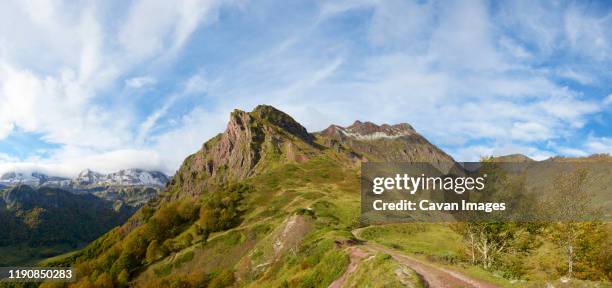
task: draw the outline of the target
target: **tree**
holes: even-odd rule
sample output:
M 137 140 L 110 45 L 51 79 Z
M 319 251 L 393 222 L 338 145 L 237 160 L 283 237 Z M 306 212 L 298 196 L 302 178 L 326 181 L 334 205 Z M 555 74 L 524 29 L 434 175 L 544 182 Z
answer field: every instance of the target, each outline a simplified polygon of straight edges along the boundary
M 95 282 L 95 287 L 104 288 L 112 288 L 114 287 L 113 283 L 112 278 L 108 273 L 104 273 L 97 277 L 97 278 Z
M 69 287 L 74 288 L 92 288 L 97 287 L 90 281 L 88 277 L 84 277 L 76 283 L 70 285 Z
M 138 266 L 138 262 L 129 252 L 126 254 L 122 254 L 115 262 L 112 266 L 110 270 L 111 275 L 118 277 L 117 274 L 118 275 L 125 270 L 125 271 L 129 271 L 137 267 Z
M 533 209 L 524 205 L 533 201 L 526 201 L 525 184 L 525 175 L 510 175 L 495 162 L 490 159 L 482 159 L 482 165 L 478 173 L 487 175 L 487 183 L 482 191 L 475 193 L 469 193 L 470 201 L 477 202 L 506 202 L 507 210 L 502 214 L 491 215 L 485 212 L 469 211 L 463 211 L 455 216 L 460 222 L 452 224 L 451 228 L 462 236 L 467 246 L 471 264 L 482 264 L 484 269 L 490 270 L 502 254 L 513 248 L 514 242 L 517 235 L 528 229 L 528 224 L 508 221 L 514 219 L 528 211 Z
M 150 264 L 156 261 L 165 256 L 166 252 L 163 246 L 159 244 L 158 240 L 152 240 L 147 249 L 146 256 L 146 261 L 149 265 Z
M 464 237 L 468 245 L 472 264 L 481 263 L 484 269 L 489 270 L 491 269 L 495 261 L 510 245 L 519 227 L 512 223 L 504 222 L 467 222 L 453 225 L 454 230 Z
M 117 278 L 117 280 L 118 284 L 122 287 L 126 287 L 129 281 L 129 274 L 127 270 L 128 269 L 123 269 L 119 274 Z
M 229 270 L 224 270 L 221 272 L 215 277 L 211 281 L 208 286 L 210 288 L 214 288 L 227 287 L 232 285 L 235 281 L 235 277 L 233 272 Z
M 588 241 L 590 236 L 596 233 L 599 225 L 595 225 L 593 221 L 585 221 L 595 219 L 599 211 L 594 208 L 591 202 L 593 195 L 586 190 L 584 186 L 588 173 L 586 169 L 577 169 L 571 172 L 560 172 L 555 179 L 552 192 L 544 204 L 545 210 L 551 220 L 556 220 L 556 222 L 550 225 L 547 234 L 551 240 L 561 248 L 565 255 L 567 267 L 566 276 L 570 278 L 574 276 L 575 261 L 580 251 L 579 246 Z

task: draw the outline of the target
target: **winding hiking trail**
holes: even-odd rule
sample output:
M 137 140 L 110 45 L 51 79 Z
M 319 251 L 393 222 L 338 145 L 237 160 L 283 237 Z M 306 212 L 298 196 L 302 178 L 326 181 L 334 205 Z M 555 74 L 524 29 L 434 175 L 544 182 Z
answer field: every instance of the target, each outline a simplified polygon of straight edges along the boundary
M 344 283 L 348 278 L 348 276 L 356 270 L 359 264 L 365 257 L 370 255 L 358 247 L 350 247 L 349 251 L 350 262 L 348 267 L 344 274 L 329 285 L 328 288 L 341 288 Z
M 351 262 L 346 272 L 339 278 L 330 285 L 330 287 L 341 287 L 344 282 L 347 278 L 355 269 L 361 259 L 363 254 L 368 252 L 373 253 L 381 252 L 389 255 L 401 264 L 415 271 L 423 280 L 428 287 L 435 288 L 454 288 L 458 287 L 473 288 L 495 288 L 499 286 L 480 280 L 478 280 L 453 270 L 443 268 L 411 256 L 399 251 L 374 243 L 370 243 L 358 236 L 363 228 L 351 231 L 356 238 L 364 243 L 357 246 L 351 247 Z

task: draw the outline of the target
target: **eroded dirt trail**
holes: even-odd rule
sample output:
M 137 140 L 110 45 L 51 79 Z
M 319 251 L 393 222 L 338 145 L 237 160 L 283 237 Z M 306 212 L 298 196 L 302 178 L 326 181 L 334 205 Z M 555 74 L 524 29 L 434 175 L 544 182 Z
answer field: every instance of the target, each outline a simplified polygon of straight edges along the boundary
M 361 249 L 357 247 L 350 247 L 349 251 L 350 262 L 348 267 L 344 274 L 329 285 L 328 288 L 341 288 L 342 286 L 348 278 L 348 276 L 356 270 L 360 262 L 370 254 L 365 252 Z
M 390 255 L 401 264 L 413 269 L 418 274 L 419 274 L 429 287 L 438 288 L 453 288 L 457 287 L 482 288 L 494 288 L 498 286 L 479 280 L 474 279 L 455 271 L 439 267 L 433 265 L 391 249 L 378 244 L 365 243 L 363 248 L 374 253 L 375 252 L 382 252 Z
M 496 285 L 480 280 L 478 280 L 453 270 L 443 268 L 411 256 L 399 251 L 374 243 L 370 243 L 364 240 L 364 244 L 357 246 L 372 253 L 380 252 L 388 254 L 401 264 L 413 269 L 424 281 L 428 287 L 437 288 L 455 288 L 459 287 L 472 288 L 496 288 Z M 362 239 L 359 236 L 360 229 L 359 229 L 353 231 L 353 233 L 358 239 Z

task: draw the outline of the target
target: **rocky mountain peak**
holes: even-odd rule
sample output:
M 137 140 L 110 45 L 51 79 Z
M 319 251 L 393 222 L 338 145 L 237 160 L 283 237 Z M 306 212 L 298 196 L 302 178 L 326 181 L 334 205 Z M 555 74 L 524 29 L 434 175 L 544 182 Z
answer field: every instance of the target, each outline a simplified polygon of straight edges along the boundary
M 79 191 L 85 189 L 89 189 L 93 186 L 140 186 L 163 187 L 169 178 L 163 173 L 156 171 L 148 171 L 140 169 L 127 169 L 108 174 L 103 174 L 87 169 L 80 172 L 76 177 L 71 179 L 62 177 L 52 176 L 38 172 L 27 173 L 17 172 L 8 172 L 0 176 L 0 185 L 11 187 L 23 184 L 31 186 L 35 188 L 41 186 L 62 188 L 72 191 Z
M 43 174 L 35 172 L 34 173 L 16 172 L 8 172 L 1 175 L 0 178 L 0 184 L 7 186 L 14 186 L 23 184 L 26 185 L 39 185 L 44 182 L 48 180 L 47 176 Z
M 368 121 L 362 122 L 358 120 L 348 127 L 344 127 L 337 125 L 332 125 L 320 133 L 327 136 L 334 136 L 343 138 L 348 137 L 360 140 L 372 140 L 388 138 L 389 139 L 393 139 L 405 136 L 409 136 L 417 134 L 413 127 L 406 123 L 402 123 L 393 125 L 386 124 L 378 125 Z
M 0 180 L 7 180 L 12 179 L 17 177 L 19 175 L 15 172 L 7 172 L 5 173 L 0 176 Z
M 304 127 L 287 114 L 269 105 L 258 105 L 250 114 L 255 116 L 262 120 L 266 121 L 299 138 L 307 142 L 311 143 L 314 139 L 312 135 L 308 133 L 305 127 Z
M 259 105 L 250 112 L 246 112 L 237 109 L 232 112 L 225 131 L 204 144 L 201 150 L 187 158 L 183 165 L 178 171 L 171 184 L 177 184 L 189 190 L 183 192 L 192 195 L 197 194 L 206 189 L 215 189 L 216 185 L 226 182 L 240 180 L 250 176 L 270 165 L 272 161 L 262 161 L 262 159 L 277 161 L 300 161 L 308 157 L 305 155 L 316 149 L 314 143 L 314 136 L 308 133 L 304 127 L 287 114 L 269 105 Z
M 350 151 L 353 158 L 362 161 L 385 161 L 394 162 L 398 161 L 421 162 L 429 162 L 444 170 L 453 166 L 455 162 L 452 157 L 431 143 L 421 135 L 416 132 L 412 126 L 406 123 L 402 123 L 393 125 L 385 124 L 380 125 L 370 122 L 355 121 L 352 125 L 345 127 L 337 125 L 331 125 L 326 129 L 317 134 L 325 145 L 332 147 L 338 151 Z
M 147 171 L 140 169 L 133 168 L 131 169 L 124 169 L 113 173 L 105 174 L 100 173 L 87 169 L 81 172 L 73 181 L 82 185 L 98 185 L 111 186 L 115 185 L 122 186 L 156 186 L 161 187 L 168 181 L 168 177 L 163 173 L 155 171 Z
M 95 172 L 89 169 L 84 169 L 86 170 L 81 171 L 78 175 L 74 180 L 79 183 L 85 184 L 88 183 L 93 183 L 98 182 L 96 181 L 104 176 L 100 173 Z

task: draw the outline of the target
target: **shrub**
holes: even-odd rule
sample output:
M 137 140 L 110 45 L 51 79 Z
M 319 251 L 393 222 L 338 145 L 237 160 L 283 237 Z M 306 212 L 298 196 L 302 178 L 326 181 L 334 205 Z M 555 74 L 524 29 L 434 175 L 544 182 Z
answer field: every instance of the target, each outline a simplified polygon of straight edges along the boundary
M 235 282 L 235 277 L 232 271 L 228 270 L 224 270 L 215 277 L 210 282 L 208 286 L 208 288 L 218 288 L 227 287 L 231 285 Z

